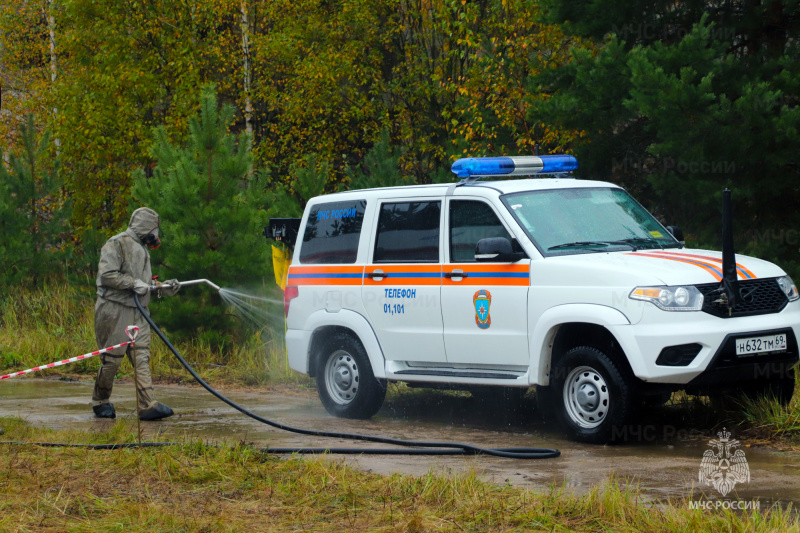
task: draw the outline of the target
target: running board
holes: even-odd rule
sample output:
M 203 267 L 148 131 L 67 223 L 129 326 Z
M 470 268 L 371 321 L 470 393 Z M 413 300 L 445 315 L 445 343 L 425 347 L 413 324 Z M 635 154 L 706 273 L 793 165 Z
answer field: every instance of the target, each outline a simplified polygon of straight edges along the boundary
M 413 369 L 394 371 L 394 375 L 409 375 L 440 376 L 485 379 L 495 379 L 514 380 L 518 379 L 521 375 L 504 373 L 490 372 L 458 371 L 459 370 L 435 370 Z

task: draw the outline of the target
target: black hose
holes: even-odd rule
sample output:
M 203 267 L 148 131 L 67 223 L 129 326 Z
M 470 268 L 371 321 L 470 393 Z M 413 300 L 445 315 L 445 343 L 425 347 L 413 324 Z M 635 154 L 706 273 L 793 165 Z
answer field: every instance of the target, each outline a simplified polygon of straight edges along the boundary
M 440 449 L 432 450 L 416 448 L 389 448 L 381 449 L 359 448 L 319 448 L 298 447 L 294 448 L 258 448 L 259 451 L 275 454 L 292 454 L 296 453 L 307 454 L 313 454 L 396 455 L 466 455 L 462 449 Z M 94 450 L 111 450 L 135 448 L 148 448 L 177 446 L 181 443 L 173 442 L 141 442 L 98 444 L 72 443 L 42 442 L 18 441 L 0 441 L 0 445 L 21 445 L 45 447 L 63 447 L 82 448 Z M 530 448 L 504 448 L 504 450 L 530 450 Z
M 253 419 L 281 430 L 312 436 L 346 439 L 418 448 L 407 450 L 398 450 L 363 448 L 269 448 L 265 451 L 276 453 L 293 453 L 316 454 L 321 453 L 344 454 L 374 454 L 383 455 L 396 454 L 419 455 L 487 455 L 518 459 L 539 459 L 560 457 L 560 451 L 555 449 L 526 447 L 506 448 L 484 448 L 468 444 L 459 443 L 412 441 L 376 436 L 305 429 L 282 424 L 262 417 L 237 404 L 214 389 L 199 376 L 160 330 L 140 303 L 138 295 L 134 292 L 134 297 L 137 307 L 151 327 L 173 353 L 181 364 L 197 382 L 213 395 L 230 406 Z

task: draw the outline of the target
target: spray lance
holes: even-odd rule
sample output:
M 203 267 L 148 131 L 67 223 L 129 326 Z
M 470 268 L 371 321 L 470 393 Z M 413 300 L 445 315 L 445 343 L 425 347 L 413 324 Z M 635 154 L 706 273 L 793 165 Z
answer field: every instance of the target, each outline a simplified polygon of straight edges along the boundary
M 151 278 L 150 292 L 155 292 L 160 299 L 161 295 L 161 290 L 165 288 L 174 289 L 187 286 L 201 284 L 205 283 L 218 291 L 222 290 L 219 286 L 207 279 L 199 279 L 181 282 L 177 281 L 164 283 L 158 282 L 158 276 L 156 275 Z

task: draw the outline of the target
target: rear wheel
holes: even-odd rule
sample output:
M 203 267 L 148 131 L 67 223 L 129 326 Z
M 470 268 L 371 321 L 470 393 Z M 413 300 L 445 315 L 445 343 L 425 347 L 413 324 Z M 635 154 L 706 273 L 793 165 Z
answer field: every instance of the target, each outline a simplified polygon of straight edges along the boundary
M 583 346 L 572 349 L 554 364 L 551 395 L 556 402 L 555 415 L 561 426 L 572 439 L 592 443 L 604 443 L 611 442 L 624 435 L 622 431 L 615 433 L 615 428 L 622 430 L 629 420 L 633 412 L 634 392 L 622 369 L 608 356 L 597 348 Z
M 370 418 L 379 410 L 383 403 L 386 392 L 386 385 L 374 377 L 369 360 L 363 347 L 359 341 L 349 334 L 337 333 L 326 343 L 319 359 L 317 371 L 317 388 L 319 396 L 326 410 L 332 415 L 343 418 L 360 419 Z

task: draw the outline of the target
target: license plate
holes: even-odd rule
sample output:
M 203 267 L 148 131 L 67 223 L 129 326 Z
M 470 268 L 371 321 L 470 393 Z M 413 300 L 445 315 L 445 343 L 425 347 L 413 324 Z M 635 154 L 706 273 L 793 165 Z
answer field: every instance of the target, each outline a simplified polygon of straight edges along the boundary
M 787 334 L 777 334 L 767 336 L 737 339 L 735 342 L 736 346 L 736 352 L 737 356 L 747 356 L 770 352 L 783 351 L 787 350 Z

